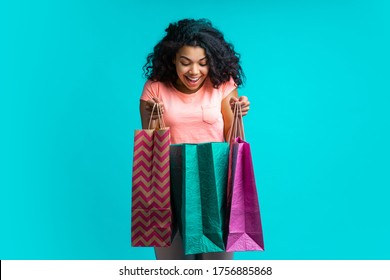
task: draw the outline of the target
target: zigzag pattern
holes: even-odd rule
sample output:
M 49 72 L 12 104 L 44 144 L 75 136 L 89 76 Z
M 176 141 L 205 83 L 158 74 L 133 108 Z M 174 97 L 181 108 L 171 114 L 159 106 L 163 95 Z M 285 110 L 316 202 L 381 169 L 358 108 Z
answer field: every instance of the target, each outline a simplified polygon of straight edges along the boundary
M 170 239 L 171 233 L 171 229 L 163 229 L 153 228 L 140 234 L 136 233 L 136 234 L 132 236 L 132 246 L 147 247 L 147 246 L 160 247 L 167 247 L 171 245 Z
M 150 189 L 150 184 L 147 182 L 150 182 L 152 178 L 152 169 L 153 147 L 153 138 L 154 130 L 135 130 L 134 145 L 133 166 L 133 170 L 132 185 L 133 191 L 141 187 Z
M 169 228 L 170 226 L 169 216 L 171 215 L 171 211 L 166 209 L 155 209 L 150 211 L 146 211 L 142 209 L 136 209 L 135 211 L 137 215 L 136 216 L 132 221 L 132 226 L 136 228 L 137 229 L 133 232 L 137 232 L 137 230 L 143 230 L 139 227 L 141 226 L 145 228 L 145 229 L 149 229 L 153 227 L 164 228 Z
M 159 130 L 148 130 L 136 131 L 134 143 L 134 149 L 132 199 L 132 246 L 158 246 L 170 246 L 172 229 L 171 230 L 172 219 L 170 197 L 170 181 L 169 158 L 170 134 L 169 129 L 163 129 Z
M 133 204 L 132 209 L 143 209 L 147 210 L 156 209 L 161 209 L 159 208 L 165 209 L 170 207 L 170 202 L 169 200 L 170 196 L 169 191 L 168 189 L 168 194 L 161 197 L 156 197 L 149 194 L 147 196 L 140 192 L 139 193 L 134 195 Z

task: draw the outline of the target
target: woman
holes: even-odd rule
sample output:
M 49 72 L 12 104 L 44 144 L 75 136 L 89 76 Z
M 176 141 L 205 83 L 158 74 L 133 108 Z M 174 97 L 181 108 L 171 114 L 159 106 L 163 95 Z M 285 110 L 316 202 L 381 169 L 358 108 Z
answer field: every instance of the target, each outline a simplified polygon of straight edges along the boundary
M 223 34 L 212 26 L 211 22 L 204 19 L 199 20 L 185 19 L 170 24 L 166 31 L 165 37 L 154 47 L 154 51 L 147 56 L 147 62 L 144 67 L 145 75 L 148 79 L 141 94 L 140 110 L 143 129 L 147 129 L 154 104 L 160 103 L 166 126 L 170 128 L 172 144 L 186 143 L 223 142 L 227 137 L 232 121 L 233 116 L 232 107 L 237 101 L 242 109 L 242 114 L 246 115 L 249 110 L 249 103 L 248 98 L 244 96 L 238 97 L 237 87 L 243 83 L 243 72 L 239 62 L 239 56 L 234 50 L 233 45 L 225 41 Z M 232 259 L 232 253 L 210 253 L 185 256 L 179 234 L 177 234 L 171 246 L 166 248 L 155 248 L 156 259 Z M 157 119 L 157 115 L 155 111 L 152 118 Z

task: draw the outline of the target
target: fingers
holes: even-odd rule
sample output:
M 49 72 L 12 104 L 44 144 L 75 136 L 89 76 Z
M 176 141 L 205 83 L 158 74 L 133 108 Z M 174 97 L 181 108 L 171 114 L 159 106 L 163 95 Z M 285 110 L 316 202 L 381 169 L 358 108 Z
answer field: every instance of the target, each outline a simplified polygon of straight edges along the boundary
M 239 101 L 241 105 L 242 115 L 244 116 L 248 114 L 250 107 L 250 103 L 247 97 L 245 96 L 241 96 L 239 99 Z
M 235 97 L 231 97 L 229 102 L 232 106 L 233 105 L 240 100 L 238 99 L 240 98 Z
M 230 104 L 233 111 L 234 109 L 234 104 L 237 103 L 239 104 L 241 108 L 242 116 L 244 116 L 248 114 L 250 107 L 250 103 L 247 97 L 245 96 L 240 96 L 239 98 L 233 97 L 230 100 Z
M 157 109 L 155 106 L 157 103 L 160 107 L 160 113 L 163 114 L 164 114 L 165 110 L 164 105 L 158 98 L 154 97 L 154 98 L 147 101 L 146 100 L 146 104 L 145 108 L 149 114 L 150 115 L 151 115 L 153 111 L 152 119 L 154 120 L 158 119 L 158 114 L 159 114 Z M 154 107 L 154 111 L 153 109 Z

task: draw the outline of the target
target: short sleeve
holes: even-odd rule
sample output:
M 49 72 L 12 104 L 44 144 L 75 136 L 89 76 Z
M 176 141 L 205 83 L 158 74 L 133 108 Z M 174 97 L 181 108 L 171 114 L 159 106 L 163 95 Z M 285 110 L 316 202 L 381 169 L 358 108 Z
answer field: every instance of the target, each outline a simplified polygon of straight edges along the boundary
M 159 96 L 158 83 L 156 82 L 154 82 L 150 80 L 149 80 L 145 83 L 140 99 L 146 101 L 147 101 L 155 97 L 157 98 L 161 97 Z
M 222 94 L 223 98 L 227 97 L 233 90 L 237 88 L 237 85 L 235 83 L 233 78 L 231 76 L 229 81 L 224 83 L 221 88 L 222 90 Z

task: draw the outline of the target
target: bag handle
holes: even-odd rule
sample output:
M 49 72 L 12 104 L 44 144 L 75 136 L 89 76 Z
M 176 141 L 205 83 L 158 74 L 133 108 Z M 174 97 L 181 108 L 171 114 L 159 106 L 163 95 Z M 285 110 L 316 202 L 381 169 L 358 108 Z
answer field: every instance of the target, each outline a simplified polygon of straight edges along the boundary
M 235 138 L 239 137 L 243 140 L 245 140 L 245 135 L 243 122 L 242 109 L 239 103 L 237 101 L 235 104 L 234 102 L 233 118 L 231 127 L 227 139 L 230 143 L 234 141 Z
M 151 114 L 149 120 L 148 129 L 152 129 L 151 127 L 153 114 L 155 110 L 157 110 L 158 120 L 158 124 L 155 128 L 159 127 L 161 129 L 166 127 L 165 124 L 162 114 L 162 110 L 160 104 L 156 103 L 154 103 Z

